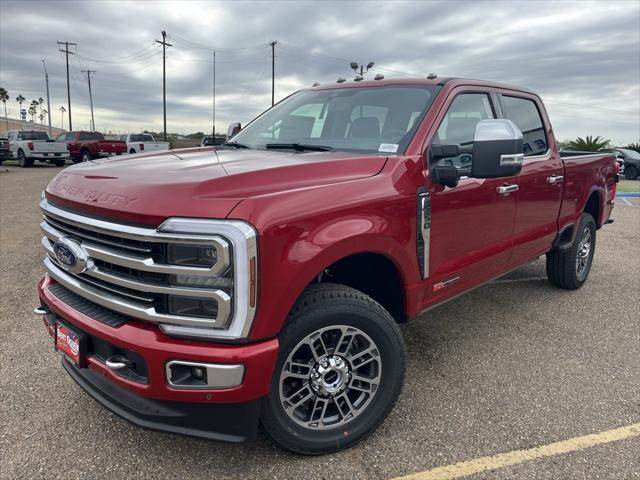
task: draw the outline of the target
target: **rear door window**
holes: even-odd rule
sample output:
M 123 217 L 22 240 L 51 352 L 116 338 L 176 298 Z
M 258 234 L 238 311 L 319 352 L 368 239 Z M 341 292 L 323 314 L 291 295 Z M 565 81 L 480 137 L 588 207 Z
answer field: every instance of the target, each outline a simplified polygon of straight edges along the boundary
M 501 100 L 504 116 L 515 123 L 523 133 L 523 144 L 525 156 L 542 155 L 546 153 L 548 149 L 548 144 L 542 117 L 534 101 L 530 99 L 503 95 Z

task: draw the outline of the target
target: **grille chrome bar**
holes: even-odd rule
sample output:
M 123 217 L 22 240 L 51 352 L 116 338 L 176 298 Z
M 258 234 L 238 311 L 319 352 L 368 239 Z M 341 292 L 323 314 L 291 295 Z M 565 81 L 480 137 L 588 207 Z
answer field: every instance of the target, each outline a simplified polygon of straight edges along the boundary
M 44 263 L 46 269 L 50 276 L 69 290 L 99 305 L 125 315 L 156 323 L 165 322 L 177 325 L 220 328 L 224 326 L 222 321 L 201 318 L 162 314 L 157 312 L 155 308 L 123 299 L 123 298 L 80 281 L 60 268 L 49 258 L 45 258 Z M 218 291 L 219 298 L 218 305 L 218 317 L 226 320 L 231 299 L 226 293 Z M 227 310 L 225 315 L 225 305 Z
M 171 217 L 156 228 L 132 226 L 99 219 L 69 211 L 50 203 L 43 192 L 40 208 L 44 217 L 42 245 L 47 253 L 44 263 L 50 277 L 65 288 L 95 305 L 134 319 L 158 323 L 161 330 L 172 336 L 213 340 L 240 340 L 248 337 L 256 311 L 258 234 L 251 224 L 238 220 Z M 217 264 L 211 268 L 168 264 L 166 254 L 168 244 L 206 246 L 215 248 Z M 81 274 L 71 274 L 60 264 L 54 248 L 56 239 L 69 237 L 80 243 L 87 257 L 85 269 Z M 178 297 L 192 297 L 217 302 L 216 318 L 164 313 L 170 308 L 171 300 Z M 193 276 L 193 285 L 173 285 L 171 275 Z M 152 304 L 136 301 L 147 296 L 155 298 Z M 169 271 L 159 272 L 158 268 L 169 267 Z M 108 258 L 99 257 L 100 253 L 112 255 Z M 136 292 L 147 293 L 137 297 Z M 131 259 L 136 265 L 127 264 Z
M 176 265 L 158 264 L 150 257 L 142 257 L 130 255 L 112 250 L 92 243 L 83 241 L 82 246 L 90 257 L 125 267 L 148 272 L 197 276 L 213 276 L 221 273 L 229 266 L 221 262 L 217 262 L 212 268 L 182 266 Z M 44 235 L 54 242 L 65 236 L 64 233 L 56 229 L 45 221 L 41 223 L 41 229 Z M 221 239 L 219 241 L 222 248 L 228 250 L 228 243 Z

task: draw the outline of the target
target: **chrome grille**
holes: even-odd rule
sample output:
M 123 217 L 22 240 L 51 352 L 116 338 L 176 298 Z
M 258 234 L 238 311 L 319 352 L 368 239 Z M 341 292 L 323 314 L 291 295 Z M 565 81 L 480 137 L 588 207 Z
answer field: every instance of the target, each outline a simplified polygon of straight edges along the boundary
M 160 323 L 165 326 L 202 327 L 228 330 L 234 314 L 234 294 L 235 290 L 233 253 L 231 244 L 222 236 L 210 235 L 167 234 L 152 229 L 133 227 L 96 220 L 63 210 L 43 200 L 41 206 L 43 213 L 42 231 L 44 235 L 41 243 L 47 254 L 45 266 L 50 276 L 68 289 L 84 298 L 112 311 L 145 321 Z M 214 247 L 216 254 L 216 263 L 211 267 L 199 267 L 168 264 L 165 260 L 166 246 L 173 243 Z M 56 256 L 54 245 L 62 238 L 70 238 L 79 243 L 88 257 L 85 270 L 77 274 L 69 272 Z M 168 310 L 172 298 L 187 297 L 214 301 L 216 306 L 212 311 L 215 316 L 207 317 L 173 314 Z M 173 280 L 176 275 L 202 278 L 215 286 L 175 286 Z

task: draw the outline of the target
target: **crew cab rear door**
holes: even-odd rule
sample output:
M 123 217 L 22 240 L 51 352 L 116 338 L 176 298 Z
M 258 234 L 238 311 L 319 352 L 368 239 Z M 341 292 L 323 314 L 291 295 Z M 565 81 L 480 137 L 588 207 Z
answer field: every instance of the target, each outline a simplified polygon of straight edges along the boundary
M 429 193 L 431 210 L 428 258 L 429 269 L 425 294 L 426 306 L 473 286 L 504 271 L 512 251 L 512 235 L 516 211 L 516 196 L 512 193 L 501 193 L 500 187 L 511 186 L 511 190 L 517 189 L 517 177 L 484 179 L 470 178 L 472 154 L 466 153 L 455 157 L 436 160 L 457 167 L 461 176 L 458 185 L 452 188 L 436 184 L 431 186 Z M 487 90 L 469 87 L 461 87 L 451 92 L 443 109 L 435 123 L 438 127 L 430 144 L 469 146 L 473 144 L 476 125 L 481 119 L 496 118 L 495 97 Z
M 517 202 L 517 211 L 513 237 L 514 247 L 510 264 L 517 265 L 545 253 L 550 249 L 558 231 L 557 221 L 562 199 L 564 180 L 564 166 L 556 147 L 552 148 L 549 141 L 553 134 L 545 115 L 542 103 L 537 96 L 521 92 L 506 91 L 498 96 L 502 114 L 506 118 L 513 121 L 523 133 L 524 161 L 518 180 L 519 188 L 515 195 Z

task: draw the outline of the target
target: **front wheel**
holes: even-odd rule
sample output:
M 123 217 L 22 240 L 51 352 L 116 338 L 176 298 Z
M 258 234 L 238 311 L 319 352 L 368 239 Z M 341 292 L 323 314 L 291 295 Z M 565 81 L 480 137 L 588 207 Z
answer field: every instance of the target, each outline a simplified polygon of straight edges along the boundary
M 581 287 L 588 277 L 592 263 L 596 245 L 596 225 L 592 216 L 587 213 L 583 213 L 579 223 L 576 237 L 572 245 L 568 250 L 564 251 L 555 250 L 547 253 L 546 260 L 546 267 L 548 279 L 554 286 L 565 289 L 573 290 Z
M 261 418 L 264 429 L 274 442 L 288 450 L 305 454 L 320 454 L 336 451 L 353 445 L 375 430 L 392 409 L 402 389 L 405 367 L 405 347 L 399 328 L 388 312 L 370 297 L 354 289 L 334 284 L 316 284 L 305 291 L 290 314 L 286 325 L 279 336 L 280 352 L 274 373 L 269 394 L 263 402 Z
M 635 180 L 638 176 L 638 168 L 634 166 L 629 166 L 625 168 L 624 174 L 626 179 L 631 180 Z

